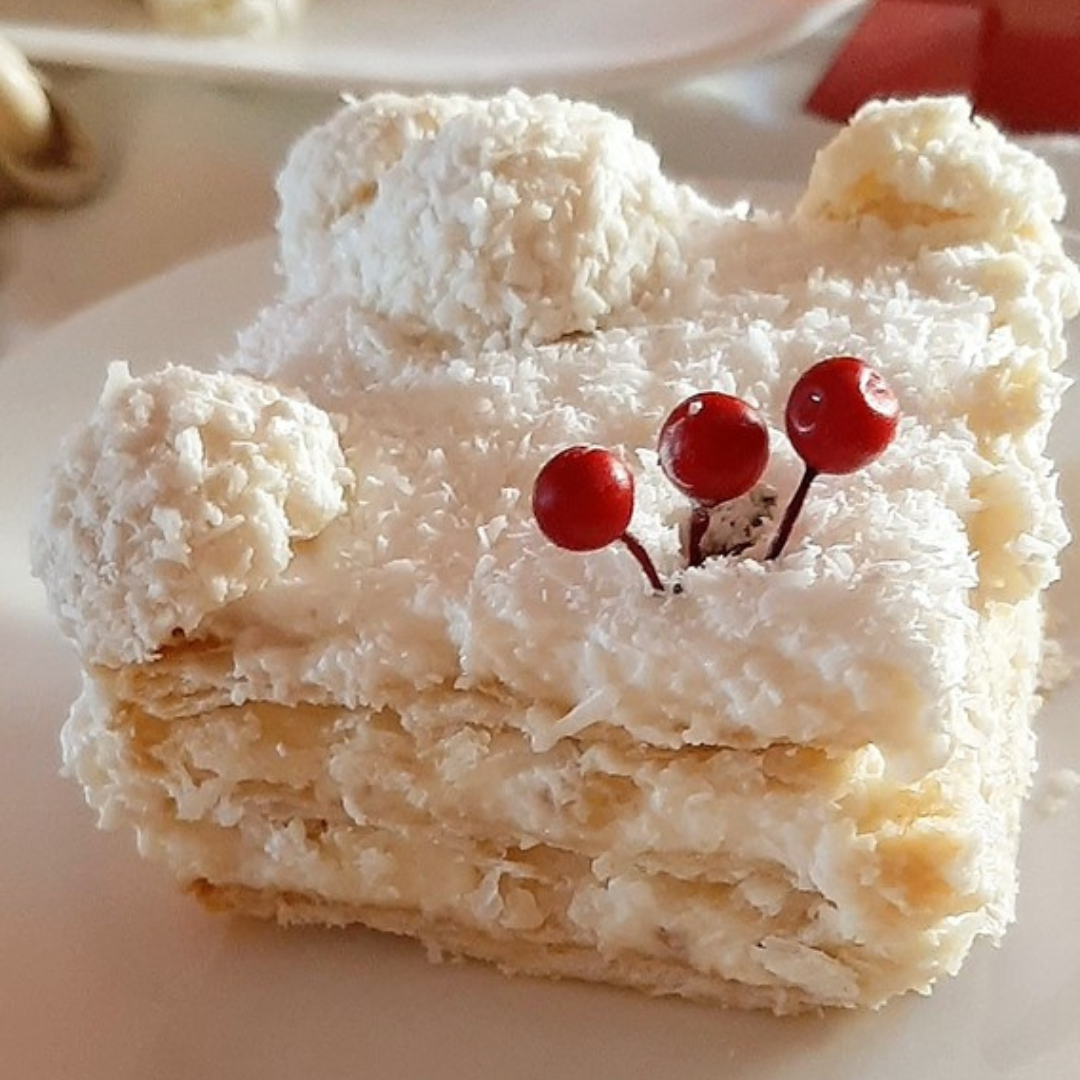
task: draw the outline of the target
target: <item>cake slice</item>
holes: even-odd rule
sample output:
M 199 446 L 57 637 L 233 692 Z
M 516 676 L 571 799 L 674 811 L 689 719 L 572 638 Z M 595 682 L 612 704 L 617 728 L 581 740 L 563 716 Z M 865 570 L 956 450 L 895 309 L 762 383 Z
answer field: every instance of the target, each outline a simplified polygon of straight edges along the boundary
M 999 938 L 1013 917 L 1020 813 L 1032 776 L 1045 595 L 1067 536 L 1045 441 L 1063 391 L 1064 321 L 1078 310 L 1078 276 L 1053 227 L 1064 206 L 1053 172 L 953 99 L 869 104 L 821 153 L 793 213 L 715 204 L 663 175 L 657 156 L 623 121 L 591 105 L 512 93 L 493 99 L 379 96 L 351 103 L 298 142 L 279 179 L 282 296 L 241 333 L 236 352 L 211 372 L 173 366 L 138 378 L 114 367 L 96 410 L 62 451 L 34 538 L 34 567 L 84 669 L 84 688 L 63 731 L 63 758 L 105 826 L 132 826 L 141 850 L 210 906 L 295 923 L 358 924 L 421 938 L 433 953 L 488 959 L 507 971 L 582 978 L 776 1012 L 877 1005 L 958 969 L 976 937 Z M 711 534 L 740 529 L 749 548 L 686 566 L 681 539 L 690 507 L 658 466 L 656 434 L 673 406 L 706 388 L 741 396 L 769 425 L 771 453 L 758 489 L 717 513 Z M 894 443 L 858 473 L 817 478 L 782 556 L 763 556 L 803 467 L 783 432 L 786 395 L 811 364 L 833 355 L 859 356 L 884 376 L 903 408 Z M 634 531 L 671 587 L 657 594 L 621 545 L 582 555 L 549 544 L 530 513 L 531 487 L 545 460 L 572 443 L 612 447 L 635 475 Z

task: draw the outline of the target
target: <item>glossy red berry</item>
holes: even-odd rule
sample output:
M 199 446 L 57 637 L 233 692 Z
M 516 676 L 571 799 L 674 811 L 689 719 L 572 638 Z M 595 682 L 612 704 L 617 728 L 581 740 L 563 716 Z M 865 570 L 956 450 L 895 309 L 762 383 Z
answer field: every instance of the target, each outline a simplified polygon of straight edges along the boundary
M 573 446 L 559 453 L 545 464 L 535 480 L 532 500 L 533 512 L 541 530 L 557 546 L 573 551 L 590 551 L 602 548 L 623 537 L 631 519 L 634 503 L 634 484 L 632 475 L 624 463 L 611 451 L 598 446 Z
M 843 474 L 858 470 L 878 457 L 891 442 L 895 434 L 900 414 L 897 398 L 879 373 L 860 359 L 844 356 L 820 361 L 803 374 L 792 389 L 786 409 L 786 430 L 792 445 L 808 467 L 818 473 Z
M 769 445 L 767 428 L 755 410 L 739 398 L 719 392 L 703 392 L 691 396 L 676 407 L 664 422 L 659 437 L 658 447 L 660 464 L 668 478 L 679 490 L 699 504 L 713 506 L 741 496 L 751 489 L 760 478 L 768 461 Z
M 814 365 L 799 378 L 790 394 L 786 411 L 786 426 L 789 439 L 805 464 L 803 476 L 786 510 L 766 556 L 767 560 L 775 559 L 784 551 L 813 480 L 822 473 L 837 474 L 850 473 L 872 462 L 884 451 L 894 438 L 900 415 L 898 400 L 879 373 L 857 357 L 831 357 Z
M 654 591 L 664 593 L 664 585 L 646 549 L 628 530 L 634 504 L 633 476 L 623 462 L 610 450 L 594 446 L 574 446 L 560 452 L 544 465 L 534 483 L 532 504 L 534 515 L 543 533 L 557 546 L 573 551 L 585 552 L 599 549 L 620 540 L 635 558 Z

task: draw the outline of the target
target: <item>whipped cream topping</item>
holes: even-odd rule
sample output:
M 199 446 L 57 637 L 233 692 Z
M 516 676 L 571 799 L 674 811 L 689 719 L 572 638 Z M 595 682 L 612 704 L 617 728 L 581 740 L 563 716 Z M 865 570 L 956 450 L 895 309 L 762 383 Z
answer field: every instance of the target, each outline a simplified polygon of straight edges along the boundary
M 795 217 L 725 213 L 669 183 L 623 124 L 590 107 L 512 94 L 485 104 L 457 98 L 356 102 L 302 141 L 282 177 L 282 257 L 289 293 L 248 328 L 215 386 L 277 386 L 326 439 L 316 474 L 341 476 L 326 415 L 334 415 L 353 487 L 328 482 L 319 543 L 296 548 L 287 573 L 242 574 L 207 603 L 202 558 L 168 565 L 145 557 L 119 563 L 111 550 L 37 561 L 82 649 L 96 659 L 147 657 L 174 627 L 231 645 L 231 697 L 394 705 L 429 686 L 490 687 L 528 704 L 520 721 L 538 747 L 602 724 L 657 745 L 799 742 L 851 748 L 872 742 L 891 750 L 890 768 L 904 768 L 905 752 L 925 765 L 971 735 L 969 654 L 981 604 L 1030 597 L 1057 574 L 1056 553 L 1067 538 L 1043 445 L 1064 381 L 1052 371 L 1063 352 L 1060 318 L 1077 310 L 1077 273 L 1054 242 L 1017 244 L 1000 232 L 911 247 L 925 206 L 961 206 L 955 159 L 973 161 L 994 221 L 1048 220 L 1061 211 L 1060 194 L 1029 156 L 950 101 L 883 106 L 860 114 L 836 152 L 824 154 Z M 688 506 L 659 473 L 654 444 L 664 415 L 686 395 L 707 388 L 740 394 L 770 423 L 773 453 L 764 481 L 785 502 L 802 469 L 782 434 L 785 396 L 801 371 L 828 354 L 858 354 L 884 372 L 905 413 L 895 445 L 862 473 L 817 481 L 788 550 L 776 563 L 722 558 L 682 571 L 678 534 Z M 528 510 L 532 480 L 550 454 L 575 441 L 614 447 L 636 471 L 635 533 L 685 592 L 656 597 L 620 546 L 585 556 L 557 550 L 540 535 Z M 885 219 L 865 202 L 836 215 L 816 194 L 829 187 L 821 172 L 850 159 L 916 193 Z M 92 549 L 94 530 L 157 528 L 147 498 L 79 517 L 77 535 L 55 509 L 46 544 Z M 147 596 L 135 613 L 83 596 L 69 563 L 118 577 L 117 594 Z M 288 463 L 286 485 L 303 482 L 311 464 Z M 138 471 L 110 478 L 110 492 L 142 482 Z M 98 444 L 75 451 L 80 481 Z M 53 507 L 76 485 L 61 472 Z M 193 380 L 194 408 L 209 391 Z M 884 139 L 890 116 L 902 138 Z M 134 423 L 110 405 L 121 429 Z
M 926 229 L 937 234 L 937 242 L 981 239 L 1006 248 L 1021 240 L 1034 240 L 1052 247 L 1059 244 L 1053 224 L 1064 212 L 1064 195 L 1050 165 L 1012 142 L 986 120 L 972 117 L 970 102 L 956 97 L 940 99 L 924 98 L 901 104 L 876 101 L 864 105 L 835 139 L 818 154 L 799 212 L 806 216 L 851 220 L 861 217 L 878 218 L 895 227 Z
M 419 336 L 436 334 L 451 343 L 549 341 L 615 324 L 684 272 L 683 231 L 706 207 L 692 191 L 665 178 L 654 148 L 636 138 L 629 123 L 595 106 L 514 92 L 485 101 L 460 97 L 407 99 L 385 94 L 347 107 L 339 117 L 302 138 L 280 176 L 282 263 L 292 297 L 312 296 L 327 290 L 347 293 Z
M 300 543 L 315 537 L 345 509 L 345 486 L 351 481 L 336 433 L 327 415 L 300 397 L 245 377 L 203 373 L 177 365 L 135 380 L 124 364 L 113 364 L 96 411 L 67 444 L 34 535 L 33 570 L 48 582 L 50 601 L 59 622 L 91 663 L 114 665 L 143 661 L 197 628 L 210 613 L 281 577 Z

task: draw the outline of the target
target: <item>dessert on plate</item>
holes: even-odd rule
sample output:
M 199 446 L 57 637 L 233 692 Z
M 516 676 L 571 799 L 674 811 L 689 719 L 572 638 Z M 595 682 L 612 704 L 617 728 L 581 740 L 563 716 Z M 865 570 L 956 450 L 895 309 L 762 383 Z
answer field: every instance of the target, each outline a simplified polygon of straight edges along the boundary
M 177 365 L 136 377 L 114 365 L 96 409 L 67 442 L 49 483 L 34 540 L 34 567 L 84 670 L 83 689 L 63 730 L 63 759 L 105 827 L 131 826 L 140 849 L 209 906 L 293 923 L 358 924 L 420 938 L 433 954 L 487 959 L 508 972 L 575 977 L 777 1012 L 877 1005 L 957 970 L 977 937 L 998 940 L 1013 917 L 1020 814 L 1034 768 L 1044 597 L 1068 537 L 1045 440 L 1063 391 L 1064 323 L 1079 307 L 1078 276 L 1054 230 L 1064 202 L 1053 171 L 952 98 L 868 104 L 820 154 L 792 211 L 720 205 L 663 174 L 657 155 L 623 120 L 591 105 L 511 92 L 491 99 L 381 95 L 350 103 L 296 144 L 279 178 L 281 293 L 207 371 Z M 865 366 L 893 401 L 888 437 L 852 471 L 820 464 L 782 550 L 775 550 L 783 510 L 814 464 L 788 414 L 819 363 L 840 358 Z M 657 572 L 652 583 L 623 544 L 565 551 L 543 533 L 540 475 L 555 456 L 600 447 L 633 493 L 628 529 Z M 729 498 L 692 502 L 668 477 L 672 426 L 702 410 L 687 400 L 708 391 L 754 420 L 752 468 L 730 455 L 714 467 L 746 474 Z M 850 422 L 826 432 L 844 456 Z

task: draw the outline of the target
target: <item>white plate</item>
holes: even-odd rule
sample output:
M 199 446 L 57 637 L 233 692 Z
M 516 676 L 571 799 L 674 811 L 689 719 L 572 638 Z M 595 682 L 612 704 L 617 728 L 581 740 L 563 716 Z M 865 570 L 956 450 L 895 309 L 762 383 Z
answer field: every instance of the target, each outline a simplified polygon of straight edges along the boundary
M 338 90 L 374 86 L 434 86 L 477 87 L 516 84 L 532 88 L 591 89 L 678 70 L 679 75 L 751 59 L 819 28 L 860 0 L 461 0 L 313 0 L 301 23 L 276 40 L 259 42 L 232 38 L 194 38 L 154 31 L 134 0 L 0 0 L 0 30 L 34 59 L 129 70 L 181 71 L 223 78 L 269 79 Z
M 59 640 L 26 567 L 26 536 L 36 495 L 62 432 L 89 411 L 111 358 L 138 357 L 143 368 L 168 358 L 203 362 L 224 348 L 273 288 L 271 243 L 262 241 L 212 256 L 141 286 L 71 321 L 0 365 L 0 760 L 0 1074 L 13 1080 L 135 1080 L 333 1078 L 497 1078 L 741 1080 L 1061 1080 L 1075 1076 L 1080 1053 L 1080 796 L 1051 816 L 1028 807 L 1019 920 L 999 950 L 979 945 L 959 978 L 944 982 L 931 999 L 902 999 L 877 1014 L 832 1015 L 783 1021 L 764 1015 L 731 1013 L 599 987 L 508 979 L 480 965 L 431 966 L 417 945 L 360 931 L 287 931 L 206 914 L 135 854 L 130 834 L 99 834 L 75 784 L 57 777 L 59 726 L 76 689 L 75 659 Z M 1044 775 L 1080 764 L 1080 687 L 1056 691 L 1042 718 Z M 1058 429 L 1066 501 L 1080 510 L 1080 392 Z M 1058 604 L 1080 611 L 1080 558 L 1070 556 Z

